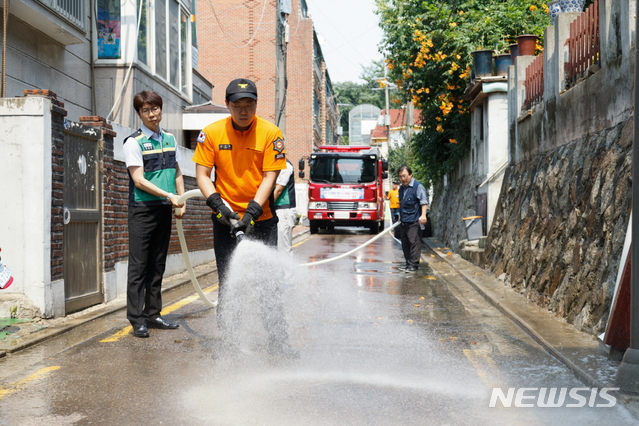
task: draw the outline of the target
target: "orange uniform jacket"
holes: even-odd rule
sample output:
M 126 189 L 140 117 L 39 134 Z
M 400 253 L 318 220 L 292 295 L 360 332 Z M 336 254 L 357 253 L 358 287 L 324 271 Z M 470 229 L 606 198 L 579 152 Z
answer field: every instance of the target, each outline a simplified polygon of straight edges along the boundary
M 390 203 L 390 208 L 400 208 L 399 191 L 398 189 L 391 189 L 388 194 L 388 196 Z
M 263 172 L 281 170 L 286 169 L 284 142 L 281 130 L 273 124 L 255 115 L 254 120 L 249 129 L 245 131 L 238 131 L 233 128 L 231 116 L 220 120 L 205 127 L 198 137 L 198 142 L 193 159 L 194 163 L 210 168 L 215 167 L 215 186 L 221 197 L 229 203 L 232 210 L 241 213 L 245 211 L 249 202 L 255 195 L 263 179 Z M 265 220 L 273 217 L 270 202 L 263 206 L 263 213 L 259 220 Z

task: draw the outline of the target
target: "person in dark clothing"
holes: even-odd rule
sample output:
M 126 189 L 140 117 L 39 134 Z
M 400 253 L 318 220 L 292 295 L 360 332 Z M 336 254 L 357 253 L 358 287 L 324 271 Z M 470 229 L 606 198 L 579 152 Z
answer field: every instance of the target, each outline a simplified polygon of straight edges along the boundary
M 423 185 L 412 177 L 412 171 L 410 167 L 404 165 L 399 168 L 399 178 L 402 184 L 399 190 L 400 207 L 399 210 L 399 219 L 401 222 L 401 242 L 406 264 L 398 269 L 408 272 L 413 272 L 417 270 L 420 261 L 422 232 L 421 227 L 427 223 L 428 197 L 427 192 Z
M 176 219 L 184 215 L 184 204 L 178 204 L 179 197 L 184 191 L 183 177 L 179 165 L 179 154 L 174 136 L 160 128 L 162 116 L 162 98 L 156 93 L 149 91 L 142 91 L 134 96 L 134 107 L 142 122 L 141 128 L 124 140 L 124 155 L 129 177 L 129 209 L 128 213 L 129 247 L 129 255 L 127 289 L 127 318 L 133 327 L 134 337 L 149 337 L 148 328 L 169 329 L 176 329 L 179 325 L 170 323 L 160 316 L 162 308 L 161 288 L 170 239 L 173 208 L 178 208 L 175 212 Z

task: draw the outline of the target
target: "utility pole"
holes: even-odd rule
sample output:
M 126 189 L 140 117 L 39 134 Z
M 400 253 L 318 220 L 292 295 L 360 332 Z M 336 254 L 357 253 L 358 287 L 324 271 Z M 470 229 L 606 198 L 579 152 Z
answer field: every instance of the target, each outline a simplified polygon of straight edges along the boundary
M 391 122 L 390 109 L 389 92 L 388 71 L 387 67 L 384 67 L 385 92 L 385 100 L 386 116 L 385 120 L 387 139 L 387 143 L 390 147 L 390 130 Z
M 287 72 L 286 68 L 287 56 L 287 47 L 289 35 L 288 17 L 291 13 L 291 0 L 277 0 L 276 7 L 276 47 L 275 104 L 275 123 L 281 130 L 286 138 L 286 108 Z
M 407 104 L 405 109 L 406 117 L 405 123 L 406 127 L 405 132 L 406 139 L 406 143 L 409 143 L 413 133 L 414 119 L 414 108 L 413 104 L 410 99 Z
M 622 393 L 639 394 L 639 147 L 639 114 L 637 114 L 637 108 L 639 97 L 639 76 L 635 65 L 635 96 L 634 135 L 632 161 L 633 165 L 632 176 L 633 180 L 632 191 L 632 236 L 631 269 L 630 302 L 630 346 L 625 352 L 615 378 L 615 383 Z M 639 40 L 639 35 L 635 32 L 636 41 Z M 639 49 L 636 53 L 636 59 L 639 59 Z M 639 0 L 635 4 L 639 7 Z

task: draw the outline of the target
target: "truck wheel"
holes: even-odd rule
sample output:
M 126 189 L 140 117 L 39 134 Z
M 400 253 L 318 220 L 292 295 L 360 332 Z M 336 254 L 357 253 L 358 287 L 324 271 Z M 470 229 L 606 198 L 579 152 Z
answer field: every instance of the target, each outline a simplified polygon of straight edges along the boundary
M 319 226 L 316 221 L 312 221 L 312 219 L 309 223 L 310 233 L 313 234 L 317 234 L 319 229 Z
M 369 229 L 371 234 L 377 234 L 381 231 L 380 230 L 379 222 L 375 221 L 377 222 L 373 222 L 373 226 L 372 224 Z

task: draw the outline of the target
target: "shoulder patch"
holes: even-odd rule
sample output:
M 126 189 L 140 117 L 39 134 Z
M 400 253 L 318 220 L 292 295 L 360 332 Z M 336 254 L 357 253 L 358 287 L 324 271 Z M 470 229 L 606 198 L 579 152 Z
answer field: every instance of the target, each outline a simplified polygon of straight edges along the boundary
M 285 154 L 284 153 L 280 153 L 275 155 L 275 159 L 280 159 L 285 158 Z
M 152 143 L 148 142 L 141 144 L 143 145 L 143 149 L 146 150 L 153 150 L 153 147 Z
M 284 140 L 280 138 L 279 138 L 274 141 L 273 142 L 273 149 L 279 153 L 283 153 L 282 152 L 284 149 Z
M 204 143 L 206 137 L 203 131 L 201 131 L 198 136 L 197 138 L 197 142 L 200 143 Z

